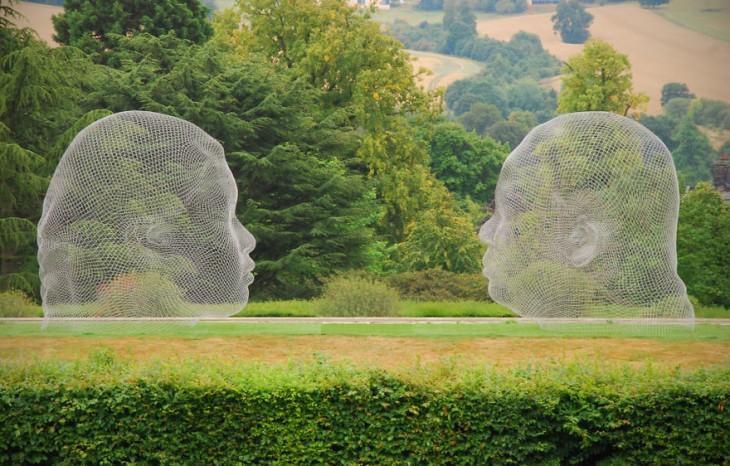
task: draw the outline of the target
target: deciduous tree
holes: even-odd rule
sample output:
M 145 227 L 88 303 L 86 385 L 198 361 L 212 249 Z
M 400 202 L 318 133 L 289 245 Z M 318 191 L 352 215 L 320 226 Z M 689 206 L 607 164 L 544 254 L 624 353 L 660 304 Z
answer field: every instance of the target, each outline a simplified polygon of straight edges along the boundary
M 677 240 L 677 250 L 678 272 L 687 287 L 688 293 L 694 296 L 702 303 L 708 305 L 722 305 L 730 308 L 730 204 L 724 202 L 719 192 L 708 183 L 703 182 L 696 185 L 694 189 L 682 196 L 679 214 Z
M 677 98 L 681 98 L 694 99 L 695 95 L 689 91 L 688 86 L 684 83 L 675 82 L 671 82 L 663 85 L 661 92 L 661 105 L 664 106 L 672 99 Z
M 590 36 L 588 29 L 594 18 L 594 16 L 586 11 L 584 7 L 576 0 L 564 0 L 559 3 L 556 9 L 556 13 L 551 17 L 554 33 L 559 33 L 563 42 L 575 44 L 584 43 Z
M 490 138 L 483 138 L 473 133 L 468 132 L 456 123 L 446 122 L 435 125 L 429 144 L 429 150 L 433 171 L 449 190 L 461 198 L 470 198 L 480 204 L 488 203 L 493 196 L 502 163 L 509 153 L 508 148 Z
M 708 139 L 695 125 L 688 116 L 680 122 L 671 137 L 677 145 L 672 151 L 672 155 L 677 171 L 685 175 L 687 184 L 691 186 L 701 181 L 709 181 L 711 177 L 711 165 L 715 154 Z
M 433 109 L 439 110 L 435 95 L 428 95 L 416 85 L 410 58 L 399 42 L 382 34 L 379 24 L 373 21 L 369 10 L 352 8 L 340 0 L 325 0 L 318 2 L 307 0 L 239 0 L 240 21 L 245 33 L 236 37 L 229 28 L 220 32 L 240 53 L 259 54 L 286 70 L 293 81 L 303 80 L 323 91 L 318 100 L 324 108 L 346 109 L 351 124 L 359 131 L 361 140 L 356 155 L 365 172 L 373 179 L 378 199 L 384 202 L 384 211 L 380 224 L 381 232 L 394 242 L 402 240 L 405 227 L 424 204 L 422 177 L 414 167 L 428 167 L 428 153 L 417 144 L 416 132 L 405 118 L 412 116 L 428 118 Z
M 571 56 L 565 64 L 562 71 L 566 75 L 562 78 L 563 84 L 563 90 L 559 96 L 557 112 L 562 113 L 588 111 L 606 111 L 626 115 L 633 110 L 640 110 L 649 99 L 645 93 L 635 93 L 633 87 L 631 65 L 627 56 L 618 52 L 607 42 L 596 39 L 590 39 L 585 45 L 581 53 Z

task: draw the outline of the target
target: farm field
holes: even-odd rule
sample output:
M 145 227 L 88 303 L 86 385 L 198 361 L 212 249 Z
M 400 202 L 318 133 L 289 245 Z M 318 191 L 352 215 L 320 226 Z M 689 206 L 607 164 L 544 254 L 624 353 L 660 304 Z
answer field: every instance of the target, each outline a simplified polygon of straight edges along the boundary
M 680 26 L 649 10 L 641 8 L 637 3 L 588 8 L 595 18 L 590 30 L 593 36 L 609 42 L 620 52 L 628 55 L 632 65 L 635 90 L 647 93 L 650 97 L 648 111 L 651 115 L 661 113 L 660 99 L 662 86 L 668 82 L 683 82 L 699 97 L 721 100 L 730 102 L 730 88 L 727 84 L 730 80 L 730 43 Z M 478 21 L 477 28 L 479 33 L 501 40 L 508 40 L 521 29 L 539 35 L 545 48 L 563 61 L 582 50 L 582 45 L 566 44 L 552 31 L 551 13 L 542 14 L 517 16 L 493 20 Z M 720 18 L 726 29 L 730 24 L 730 18 L 726 15 Z
M 431 90 L 440 87 L 446 88 L 452 83 L 460 79 L 463 79 L 476 74 L 484 68 L 483 64 L 476 61 L 440 54 L 410 50 L 407 52 L 416 59 L 413 63 L 414 71 L 422 67 L 432 71 L 432 74 L 423 76 L 419 80 L 422 87 L 427 90 Z
M 697 96 L 730 102 L 730 87 L 726 86 L 730 78 L 730 43 L 678 25 L 697 29 L 709 16 L 708 33 L 718 35 L 717 30 L 729 31 L 730 17 L 725 8 L 713 15 L 706 11 L 687 10 L 691 5 L 681 2 L 666 13 L 662 8 L 662 15 L 669 17 L 671 21 L 651 10 L 643 9 L 634 3 L 588 8 L 596 18 L 590 29 L 593 36 L 607 41 L 621 52 L 628 55 L 632 63 L 635 89 L 647 93 L 651 99 L 647 108 L 650 114 L 661 114 L 660 98 L 662 86 L 668 82 L 685 82 Z M 508 40 L 517 32 L 525 30 L 539 35 L 544 47 L 560 59 L 565 60 L 582 49 L 582 45 L 564 44 L 552 30 L 551 12 L 505 17 L 477 15 L 477 32 L 501 40 Z M 421 52 L 411 52 L 416 59 L 414 67 L 424 66 L 435 73 L 424 78 L 423 85 L 429 89 L 449 84 L 479 71 L 478 63 L 472 61 Z M 60 12 L 60 7 L 20 2 L 15 6 L 27 19 L 19 21 L 19 25 L 34 27 L 42 39 L 52 43 L 53 30 L 51 16 Z M 376 13 L 376 19 L 385 23 L 397 17 L 412 18 L 424 13 L 429 21 L 438 21 L 442 12 L 421 12 L 402 8 Z M 709 4 L 715 0 L 707 0 L 709 7 L 705 10 L 717 10 Z M 559 89 L 560 83 L 556 80 L 550 84 Z
M 535 324 L 508 321 L 488 324 L 381 324 L 201 323 L 191 329 L 178 327 L 165 332 L 131 335 L 105 335 L 92 333 L 73 336 L 62 332 L 41 333 L 39 323 L 0 323 L 0 361 L 83 360 L 100 348 L 109 350 L 120 357 L 147 360 L 179 361 L 199 357 L 220 358 L 234 362 L 277 364 L 320 357 L 363 367 L 375 367 L 391 370 L 407 365 L 436 362 L 451 359 L 508 368 L 527 363 L 592 361 L 639 366 L 648 364 L 670 367 L 694 368 L 730 364 L 730 325 L 700 324 L 693 332 L 681 331 L 648 337 L 598 337 L 587 334 L 568 336 L 542 330 Z
M 52 37 L 55 32 L 52 23 L 52 16 L 63 12 L 63 7 L 25 2 L 18 2 L 12 6 L 24 17 L 15 20 L 17 27 L 29 27 L 35 29 L 41 39 L 50 44 L 55 44 Z
M 725 41 L 730 41 L 730 3 L 726 0 L 672 0 L 668 4 L 654 10 L 658 14 L 671 21 L 683 27 L 697 31 Z

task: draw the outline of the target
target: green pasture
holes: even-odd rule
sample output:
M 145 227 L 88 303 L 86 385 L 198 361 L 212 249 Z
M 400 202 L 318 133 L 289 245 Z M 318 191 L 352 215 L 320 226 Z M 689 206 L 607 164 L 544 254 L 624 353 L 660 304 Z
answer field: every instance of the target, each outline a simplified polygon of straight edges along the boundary
M 726 41 L 730 41 L 730 2 L 727 0 L 671 0 L 668 4 L 656 9 L 655 12 L 672 22 L 688 29 L 693 30 Z
M 535 323 L 515 319 L 486 323 L 481 322 L 439 323 L 344 323 L 315 321 L 309 322 L 262 322 L 231 319 L 224 322 L 200 322 L 193 326 L 180 323 L 127 323 L 121 324 L 107 323 L 75 329 L 64 326 L 51 327 L 43 330 L 39 321 L 31 322 L 0 321 L 0 338 L 13 337 L 116 336 L 165 336 L 198 339 L 213 337 L 230 337 L 252 335 L 330 335 L 406 337 L 410 336 L 433 337 L 480 337 L 485 338 L 504 337 L 508 338 L 533 337 L 587 337 L 648 338 L 666 340 L 685 340 L 689 341 L 730 340 L 730 325 L 710 324 L 696 324 L 692 330 L 682 326 L 641 326 L 613 323 L 583 325 L 579 328 L 571 328 L 554 330 L 544 329 Z

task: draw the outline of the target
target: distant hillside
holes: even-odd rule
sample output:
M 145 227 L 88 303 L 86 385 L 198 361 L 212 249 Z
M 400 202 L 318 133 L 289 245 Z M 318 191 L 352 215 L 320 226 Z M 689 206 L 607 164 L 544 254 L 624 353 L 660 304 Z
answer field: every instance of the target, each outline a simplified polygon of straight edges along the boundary
M 587 9 L 596 17 L 590 29 L 592 35 L 610 43 L 619 51 L 628 55 L 632 64 L 635 88 L 650 95 L 649 113 L 656 114 L 661 113 L 660 99 L 662 86 L 668 82 L 682 82 L 687 84 L 690 90 L 698 96 L 730 102 L 730 43 L 681 27 L 667 20 L 650 10 L 641 8 L 638 4 L 631 3 L 591 8 Z M 562 60 L 582 50 L 582 45 L 564 44 L 552 29 L 551 14 L 544 14 L 516 16 L 492 20 L 480 20 L 477 25 L 478 32 L 500 40 L 507 40 L 515 33 L 522 30 L 538 34 L 545 48 Z

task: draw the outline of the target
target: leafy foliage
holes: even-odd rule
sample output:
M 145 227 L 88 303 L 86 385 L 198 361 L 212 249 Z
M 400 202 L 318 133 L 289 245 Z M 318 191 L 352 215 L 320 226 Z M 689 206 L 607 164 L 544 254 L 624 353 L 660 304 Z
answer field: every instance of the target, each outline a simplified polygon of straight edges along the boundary
M 490 138 L 482 138 L 474 133 L 465 131 L 463 127 L 457 124 L 444 122 L 434 126 L 429 143 L 429 151 L 433 171 L 449 190 L 455 193 L 462 198 L 469 197 L 482 205 L 492 199 L 502 163 L 508 154 L 508 148 L 496 142 Z
M 661 5 L 668 4 L 670 0 L 639 0 L 639 2 L 642 7 L 655 8 Z
M 16 289 L 7 291 L 0 292 L 0 317 L 38 317 L 42 312 L 40 307 L 36 305 L 34 301 L 26 294 L 21 291 Z
M 563 72 L 568 74 L 563 79 L 563 89 L 558 100 L 558 113 L 563 113 L 589 111 L 606 111 L 626 115 L 629 111 L 641 108 L 649 99 L 645 93 L 633 93 L 631 66 L 627 55 L 619 53 L 609 43 L 595 39 L 589 39 L 581 53 L 571 56 L 563 67 Z
M 687 85 L 685 83 L 671 82 L 663 85 L 661 92 L 661 104 L 663 107 L 671 100 L 675 98 L 683 98 L 694 99 L 695 95 L 689 92 Z
M 4 364 L 0 367 L 0 462 L 7 464 L 41 464 L 61 459 L 81 465 L 106 463 L 223 464 L 343 464 L 471 464 L 496 463 L 535 464 L 630 464 L 673 463 L 679 459 L 691 464 L 721 464 L 729 447 L 730 418 L 725 411 L 730 389 L 727 367 L 692 371 L 616 368 L 587 363 L 523 366 L 509 371 L 447 362 L 396 373 L 358 369 L 328 362 L 323 358 L 284 367 L 237 365 L 220 361 L 192 360 L 182 364 L 151 363 L 135 365 L 119 360 L 103 349 L 89 356 L 89 361 L 72 364 L 41 362 L 28 366 Z
M 10 29 L 11 21 L 7 20 L 0 27 L 0 42 L 3 46 L 4 55 L 0 60 L 0 167 L 0 198 L 4 199 L 0 207 L 0 289 L 18 289 L 37 297 L 39 282 L 35 257 L 35 222 L 39 219 L 42 199 L 41 195 L 53 167 L 46 164 L 55 152 L 54 140 L 63 132 L 65 125 L 82 115 L 76 101 L 88 79 L 86 75 L 90 67 L 81 53 L 71 48 L 63 47 L 52 49 L 36 38 L 27 30 Z M 12 7 L 3 7 L 3 17 L 14 17 Z
M 296 82 L 304 81 L 323 91 L 316 98 L 323 108 L 345 110 L 348 123 L 362 133 L 356 156 L 363 172 L 373 179 L 377 197 L 385 206 L 378 229 L 391 241 L 401 241 L 405 227 L 424 204 L 422 193 L 428 189 L 426 179 L 418 173 L 428 163 L 426 151 L 415 143 L 416 132 L 406 120 L 407 115 L 428 118 L 433 109 L 435 95 L 425 94 L 416 84 L 409 57 L 399 42 L 382 34 L 379 25 L 371 19 L 369 10 L 352 8 L 338 0 L 329 0 L 317 3 L 306 0 L 241 0 L 237 3 L 240 14 L 237 24 L 244 23 L 243 30 L 220 28 L 219 39 L 233 45 L 239 54 L 262 54 L 269 61 L 284 68 L 289 79 Z
M 405 272 L 389 277 L 388 282 L 398 290 L 402 298 L 417 301 L 462 301 L 466 300 L 486 302 L 491 302 L 488 292 L 488 283 L 481 273 L 465 274 L 454 273 L 437 268 L 412 272 Z
M 715 155 L 708 138 L 695 126 L 689 118 L 685 118 L 679 122 L 671 137 L 675 141 L 676 146 L 672 151 L 672 156 L 674 160 L 677 171 L 686 177 L 686 181 L 689 185 L 693 185 L 701 181 L 706 181 L 711 179 L 711 165 Z
M 327 316 L 358 317 L 387 317 L 397 315 L 399 308 L 399 297 L 397 292 L 385 283 L 371 277 L 353 274 L 346 274 L 328 280 L 323 295 L 316 303 L 316 307 L 320 315 Z
M 586 11 L 584 7 L 576 0 L 566 0 L 560 2 L 556 9 L 556 13 L 551 17 L 554 33 L 559 33 L 563 42 L 573 44 L 580 44 L 585 42 L 590 36 L 588 29 L 594 18 L 594 16 Z
M 108 70 L 105 86 L 91 97 L 101 99 L 96 105 L 110 105 L 115 111 L 137 109 L 157 111 L 178 116 L 194 123 L 222 142 L 239 191 L 238 217 L 257 240 L 255 281 L 251 288 L 253 296 L 292 298 L 313 296 L 321 284 L 320 278 L 338 270 L 367 265 L 367 249 L 377 217 L 377 209 L 371 185 L 346 162 L 355 157 L 356 137 L 345 112 L 329 108 L 322 111 L 315 106 L 320 92 L 305 83 L 290 80 L 272 64 L 252 57 L 242 57 L 210 44 L 198 46 L 168 35 L 158 38 L 143 34 L 122 40 L 112 53 L 123 64 L 121 70 Z
M 406 270 L 420 270 L 439 268 L 458 273 L 469 273 L 478 271 L 483 250 L 483 246 L 476 235 L 476 230 L 469 218 L 462 211 L 445 187 L 441 186 L 435 192 L 428 209 L 421 211 L 414 221 L 407 226 L 405 240 L 397 245 L 400 266 Z
M 724 201 L 718 191 L 708 183 L 699 183 L 694 189 L 682 196 L 679 214 L 677 238 L 677 251 L 678 273 L 685 283 L 689 294 L 695 296 L 701 304 L 730 306 L 730 205 Z
M 475 28 L 471 24 L 473 15 L 462 3 L 460 8 L 444 14 L 443 25 L 424 23 L 414 27 L 402 21 L 395 21 L 390 29 L 390 33 L 410 49 L 440 52 L 477 60 L 486 64 L 484 72 L 476 77 L 459 81 L 449 86 L 445 95 L 445 100 L 450 110 L 458 116 L 470 111 L 473 105 L 482 103 L 495 105 L 505 118 L 512 110 L 532 111 L 540 122 L 550 119 L 555 111 L 556 93 L 541 87 L 538 83 L 540 79 L 557 75 L 560 67 L 558 60 L 544 50 L 538 36 L 524 32 L 517 33 L 507 42 L 477 36 Z M 458 22 L 458 27 L 453 26 L 454 21 Z
M 690 112 L 696 124 L 724 130 L 730 130 L 730 104 L 726 102 L 701 98 L 692 102 Z
M 120 38 L 143 33 L 159 36 L 174 32 L 178 37 L 197 43 L 202 43 L 212 36 L 213 30 L 207 19 L 208 9 L 198 0 L 164 0 L 153 2 L 142 0 L 64 0 L 64 12 L 53 17 L 53 22 L 56 33 L 53 38 L 61 44 L 74 46 L 90 54 L 98 54 L 97 59 L 105 63 L 107 51 L 115 46 Z

